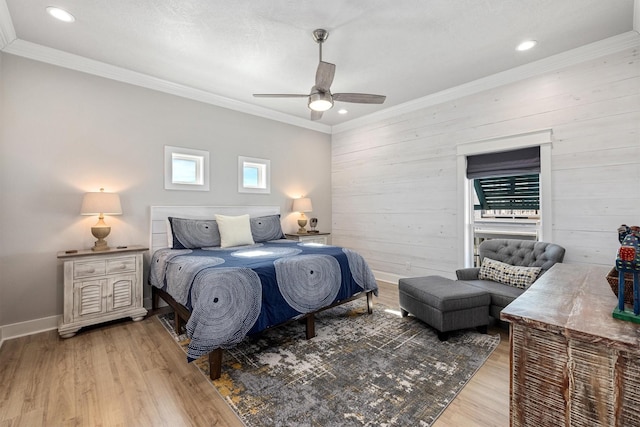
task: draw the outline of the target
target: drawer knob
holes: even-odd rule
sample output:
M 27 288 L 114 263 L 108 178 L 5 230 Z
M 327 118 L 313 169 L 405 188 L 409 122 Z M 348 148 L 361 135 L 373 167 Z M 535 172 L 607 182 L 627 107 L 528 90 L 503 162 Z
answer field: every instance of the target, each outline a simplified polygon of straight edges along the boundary
M 95 273 L 95 269 L 93 268 L 91 268 L 87 270 L 87 273 Z

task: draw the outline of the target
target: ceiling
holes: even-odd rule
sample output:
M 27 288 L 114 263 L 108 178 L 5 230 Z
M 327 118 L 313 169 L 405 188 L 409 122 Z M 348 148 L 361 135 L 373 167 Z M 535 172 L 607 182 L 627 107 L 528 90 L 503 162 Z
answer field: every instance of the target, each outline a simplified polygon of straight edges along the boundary
M 136 78 L 151 77 L 157 84 L 195 94 L 195 98 L 255 114 L 311 123 L 305 98 L 281 99 L 253 98 L 252 93 L 309 93 L 314 81 L 319 48 L 310 35 L 315 28 L 326 28 L 330 34 L 323 48 L 323 60 L 337 64 L 332 92 L 360 92 L 387 95 L 386 102 L 380 106 L 337 102 L 316 125 L 327 128 L 393 107 L 595 42 L 634 31 L 634 0 L 369 0 L 365 2 L 340 0 L 309 1 L 293 0 L 165 0 L 160 2 L 147 0 L 0 0 L 0 48 L 9 54 L 28 50 L 34 56 L 92 59 L 84 68 L 103 69 L 103 75 L 134 71 Z M 76 22 L 66 23 L 55 20 L 44 11 L 49 4 L 62 7 L 75 16 Z M 526 39 L 536 39 L 539 45 L 527 52 L 517 52 L 514 46 Z M 339 108 L 347 108 L 348 114 L 338 114 Z

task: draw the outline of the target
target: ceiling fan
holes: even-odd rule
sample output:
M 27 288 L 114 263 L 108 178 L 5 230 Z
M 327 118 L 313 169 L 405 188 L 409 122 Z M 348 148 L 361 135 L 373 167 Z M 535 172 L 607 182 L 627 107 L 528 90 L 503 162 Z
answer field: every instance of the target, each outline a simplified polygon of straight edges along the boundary
M 329 33 L 323 29 L 315 29 L 312 34 L 314 39 L 319 44 L 319 62 L 316 74 L 315 84 L 311 89 L 310 94 L 253 94 L 254 97 L 271 98 L 285 98 L 308 97 L 308 106 L 311 110 L 311 120 L 319 120 L 322 116 L 323 112 L 333 107 L 334 101 L 370 104 L 383 104 L 387 96 L 380 95 L 357 93 L 339 93 L 331 94 L 330 87 L 334 79 L 335 69 L 335 64 L 322 61 L 322 43 L 327 40 Z

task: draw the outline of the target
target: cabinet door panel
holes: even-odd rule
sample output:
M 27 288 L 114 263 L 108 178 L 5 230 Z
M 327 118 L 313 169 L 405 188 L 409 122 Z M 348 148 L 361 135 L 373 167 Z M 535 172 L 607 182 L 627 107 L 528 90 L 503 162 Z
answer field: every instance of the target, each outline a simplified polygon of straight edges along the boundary
M 111 298 L 111 309 L 115 310 L 121 308 L 127 308 L 132 306 L 134 302 L 133 294 L 134 286 L 136 282 L 134 274 L 129 276 L 121 276 L 116 279 L 112 279 L 110 286 Z
M 104 296 L 104 287 L 107 282 L 103 279 L 97 280 L 85 281 L 76 283 L 75 292 L 76 292 L 75 307 L 76 315 L 81 317 L 90 315 L 103 313 L 105 311 Z

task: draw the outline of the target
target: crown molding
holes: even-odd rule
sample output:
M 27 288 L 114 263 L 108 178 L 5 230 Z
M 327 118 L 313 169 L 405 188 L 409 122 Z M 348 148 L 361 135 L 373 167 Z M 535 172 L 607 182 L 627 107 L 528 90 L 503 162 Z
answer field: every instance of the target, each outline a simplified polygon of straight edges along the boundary
M 2 50 L 8 45 L 12 43 L 16 39 L 16 35 L 7 5 L 6 0 L 0 0 L 0 50 Z
M 324 133 L 331 134 L 331 126 L 298 117 L 224 97 L 205 91 L 165 80 L 145 74 L 133 71 L 62 51 L 19 39 L 17 39 L 2 49 L 3 52 L 50 64 L 154 90 L 260 117 Z
M 332 127 L 332 134 L 343 132 L 412 112 L 457 99 L 484 91 L 571 66 L 630 48 L 640 48 L 640 34 L 636 31 L 630 31 L 625 33 L 542 59 L 451 88 L 370 114 Z

